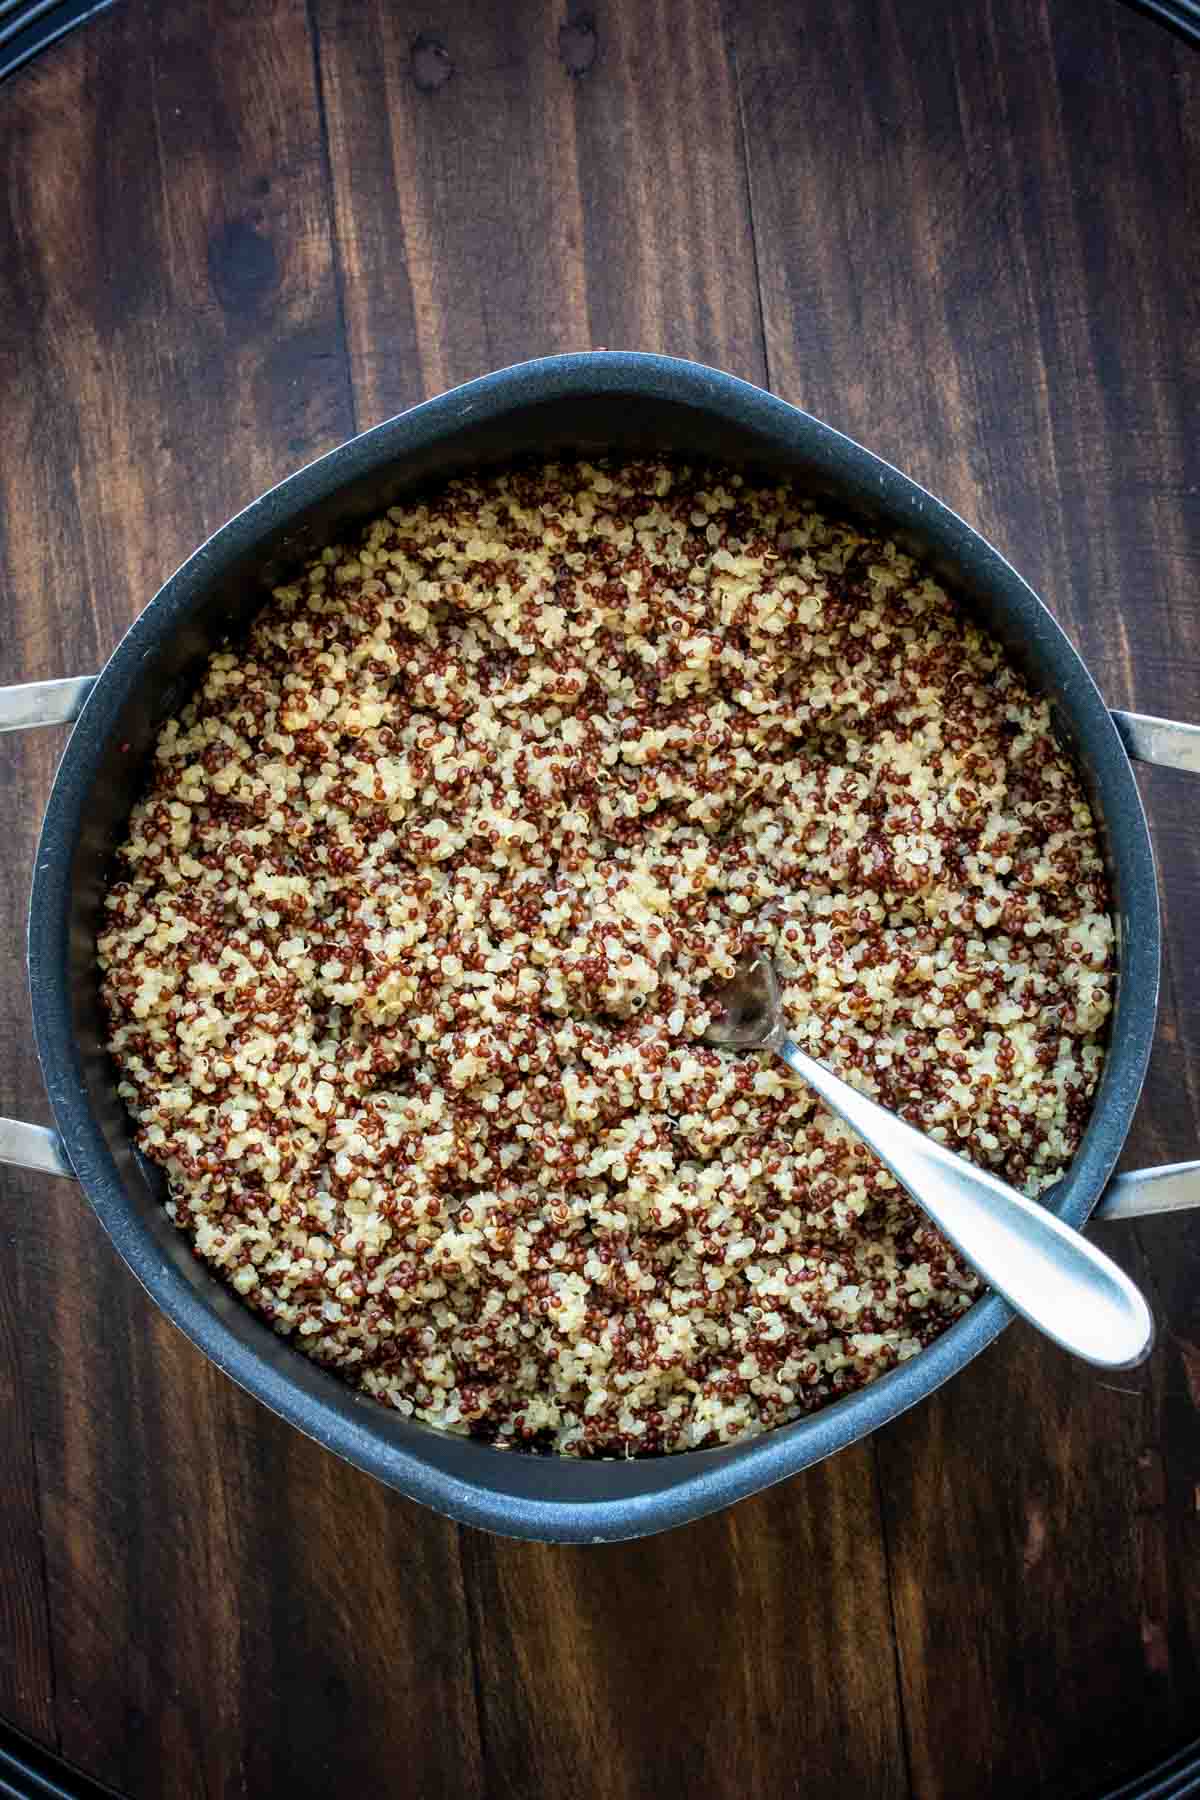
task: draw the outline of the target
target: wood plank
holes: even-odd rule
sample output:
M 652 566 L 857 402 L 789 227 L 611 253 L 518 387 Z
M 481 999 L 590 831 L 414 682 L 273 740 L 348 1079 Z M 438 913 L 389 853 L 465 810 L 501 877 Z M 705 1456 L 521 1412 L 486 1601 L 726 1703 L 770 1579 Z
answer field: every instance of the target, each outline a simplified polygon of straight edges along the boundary
M 1048 597 L 1114 702 L 1200 718 L 1199 464 L 1193 430 L 1200 390 L 1194 267 L 1200 227 L 1194 156 L 1200 64 L 1150 23 L 1078 0 L 903 8 L 888 0 L 857 0 L 837 9 L 738 8 L 734 15 L 772 385 L 908 469 L 988 533 Z M 1200 1222 L 1182 1218 L 1100 1235 L 1155 1296 L 1163 1342 L 1149 1370 L 1099 1379 L 1020 1328 L 949 1388 L 878 1438 L 913 1787 L 924 1796 L 1078 1792 L 1127 1767 L 1147 1738 L 1167 1743 L 1193 1726 L 1200 1687 L 1195 1470 L 1200 1466 L 1195 1285 Z M 1199 968 L 1184 925 L 1200 899 L 1200 840 L 1179 779 L 1152 773 L 1145 783 L 1162 856 L 1168 948 L 1161 1039 L 1127 1161 L 1176 1160 L 1196 1153 Z M 1164 170 L 1177 171 L 1170 207 L 1162 205 Z
M 763 380 L 764 368 L 734 82 L 716 6 L 705 0 L 675 10 L 615 4 L 563 24 L 559 8 L 443 6 L 435 46 L 416 7 L 320 0 L 317 11 L 341 272 L 359 418 L 368 423 L 428 391 L 525 356 L 595 343 L 672 350 Z M 859 1456 L 734 1515 L 652 1544 L 594 1552 L 531 1549 L 464 1534 L 464 1553 L 481 1679 L 482 1730 L 489 1791 L 642 1794 L 676 1778 L 695 1792 L 791 1792 L 793 1746 L 761 1728 L 774 1700 L 821 1721 L 810 1731 L 808 1770 L 833 1793 L 848 1767 L 865 1795 L 905 1791 L 877 1505 L 870 1464 Z M 863 1661 L 848 1650 L 837 1612 L 853 1531 L 866 1592 Z M 804 1596 L 781 1597 L 790 1544 L 808 1544 Z M 663 1722 L 692 1716 L 685 1749 Z
M 316 0 L 321 76 L 329 127 L 337 241 L 359 419 L 370 424 L 459 381 L 531 356 L 598 346 L 663 350 L 711 361 L 758 381 L 764 373 L 736 102 L 716 0 L 694 0 L 672 9 L 613 4 L 564 24 L 561 7 L 450 0 L 437 10 L 437 36 L 412 0 Z M 680 120 L 694 120 L 695 134 L 680 134 Z
M 0 1584 L 0 1642 L 6 1650 L 0 1658 L 0 1717 L 20 1721 L 28 1733 L 44 1743 L 57 1745 L 54 1672 L 33 1430 L 28 1401 L 29 1382 L 22 1328 L 28 1304 L 23 1268 L 16 1255 L 18 1234 L 6 1223 L 0 1227 L 0 1466 L 5 1472 L 0 1488 L 0 1540 L 4 1545 L 4 1577 Z M 36 1179 L 24 1178 L 0 1182 L 0 1218 L 37 1202 Z M 0 804 L 13 798 L 0 787 Z
M 1154 1476 L 1157 1359 L 1149 1378 L 1140 1371 L 1103 1374 L 1067 1360 L 1022 1324 L 929 1404 L 882 1432 L 878 1444 L 914 1789 L 930 1796 L 1089 1793 L 1126 1772 L 1144 1742 L 1172 1743 L 1186 1734 L 1196 1705 L 1196 1668 L 1184 1642 L 1174 1686 L 1162 1661 L 1166 1626 L 1163 1558 L 1174 1561 L 1187 1540 L 1168 1531 L 1161 1504 L 1150 1514 L 1145 1493 Z
M 17 327 L 0 352 L 10 455 L 0 473 L 4 589 L 13 623 L 0 642 L 0 679 L 28 678 L 94 667 L 171 568 L 209 531 L 288 470 L 349 435 L 353 425 L 327 214 L 326 170 L 304 0 L 222 1 L 178 11 L 131 0 L 6 87 L 0 126 L 5 182 L 0 314 Z M 72 1189 L 5 1177 L 5 1224 L 23 1285 L 16 1320 L 25 1405 L 37 1448 L 61 1747 L 75 1761 L 133 1794 L 327 1793 L 345 1777 L 374 1792 L 412 1781 L 423 1794 L 470 1795 L 478 1763 L 473 1686 L 456 1533 L 301 1440 L 217 1375 L 149 1305 Z M 44 734 L 2 741 L 4 810 L 14 862 L 4 866 L 5 984 L 6 1107 L 43 1117 L 15 951 L 39 801 L 48 788 L 55 743 Z M 9 1714 L 44 1738 L 52 1737 L 43 1700 L 32 1695 Z M 31 1685 L 45 1660 L 31 1647 L 21 1663 Z M 387 1708 L 362 1708 L 363 1691 L 388 1694 Z
M 590 347 L 591 333 L 581 268 L 582 206 L 574 153 L 569 80 L 558 59 L 554 34 L 543 10 L 505 3 L 484 8 L 459 0 L 438 7 L 436 36 L 420 6 L 371 0 L 319 0 L 314 9 L 330 149 L 335 223 L 356 407 L 366 425 L 468 378 L 535 354 Z
M 872 1453 L 859 1447 L 719 1517 L 633 1545 L 586 1549 L 516 1546 L 469 1535 L 464 1562 L 480 1638 L 480 1679 L 491 1790 L 502 1800 L 537 1794 L 603 1794 L 606 1800 L 638 1800 L 647 1794 L 854 1797 L 875 1800 L 909 1793 L 892 1672 L 894 1649 Z
M 765 385 L 766 363 L 758 303 L 752 227 L 735 76 L 719 0 L 688 0 L 688 4 L 649 7 L 627 0 L 574 18 L 558 29 L 558 56 L 573 79 L 575 150 L 582 207 L 588 314 L 596 345 L 684 355 Z

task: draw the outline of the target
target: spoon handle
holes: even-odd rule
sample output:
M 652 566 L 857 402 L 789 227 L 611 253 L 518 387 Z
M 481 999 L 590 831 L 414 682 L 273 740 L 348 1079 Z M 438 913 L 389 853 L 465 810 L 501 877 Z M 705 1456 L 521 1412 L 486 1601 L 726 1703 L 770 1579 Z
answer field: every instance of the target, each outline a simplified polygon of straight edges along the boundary
M 1117 1265 L 1049 1211 L 920 1132 L 848 1084 L 785 1036 L 772 1045 L 791 1069 L 811 1085 L 834 1113 L 854 1129 L 986 1282 L 1039 1330 L 1086 1361 L 1108 1368 L 1130 1368 L 1146 1359 L 1153 1344 L 1154 1324 L 1144 1297 Z

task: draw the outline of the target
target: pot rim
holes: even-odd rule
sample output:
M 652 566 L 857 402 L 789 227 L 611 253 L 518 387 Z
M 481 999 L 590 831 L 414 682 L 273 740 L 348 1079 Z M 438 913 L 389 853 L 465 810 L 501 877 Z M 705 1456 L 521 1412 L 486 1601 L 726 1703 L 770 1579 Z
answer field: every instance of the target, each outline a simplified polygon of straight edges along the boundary
M 1142 1087 L 1156 1021 L 1161 929 L 1153 852 L 1134 776 L 1112 718 L 1081 658 L 1032 589 L 979 533 L 915 482 L 856 442 L 760 388 L 701 364 L 640 352 L 585 352 L 520 363 L 459 386 L 352 438 L 267 491 L 212 535 L 166 581 L 109 656 L 63 754 L 44 815 L 30 901 L 28 965 L 36 1044 L 55 1121 L 72 1167 L 120 1255 L 160 1308 L 226 1374 L 291 1424 L 390 1486 L 463 1523 L 538 1541 L 598 1542 L 636 1537 L 699 1518 L 784 1479 L 894 1419 L 971 1361 L 1015 1316 L 998 1295 L 986 1294 L 927 1349 L 858 1391 L 798 1421 L 730 1446 L 623 1463 L 552 1461 L 563 1499 L 511 1492 L 499 1466 L 532 1459 L 471 1443 L 498 1484 L 433 1465 L 429 1441 L 448 1435 L 400 1419 L 292 1350 L 210 1276 L 212 1292 L 193 1286 L 164 1255 L 136 1214 L 113 1156 L 92 1111 L 72 1019 L 68 948 L 72 914 L 72 863 L 101 753 L 158 648 L 226 571 L 285 524 L 363 476 L 435 444 L 463 421 L 501 418 L 541 402 L 610 394 L 630 400 L 681 402 L 716 419 L 761 430 L 765 448 L 802 450 L 832 478 L 874 496 L 894 526 L 916 530 L 1003 602 L 1063 669 L 1059 693 L 1087 744 L 1090 771 L 1103 790 L 1107 828 L 1121 852 L 1120 999 L 1102 1079 L 1082 1147 L 1054 1194 L 1054 1211 L 1079 1226 L 1096 1203 L 1120 1153 Z M 596 1498 L 594 1472 L 653 1468 L 656 1486 Z M 250 1343 L 226 1321 L 232 1306 L 259 1329 Z

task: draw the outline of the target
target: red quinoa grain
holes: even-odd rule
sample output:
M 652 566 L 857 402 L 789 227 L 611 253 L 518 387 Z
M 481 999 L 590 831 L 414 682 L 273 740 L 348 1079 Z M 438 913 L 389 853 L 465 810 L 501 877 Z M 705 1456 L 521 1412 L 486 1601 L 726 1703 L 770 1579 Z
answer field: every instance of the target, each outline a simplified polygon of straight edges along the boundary
M 1109 900 L 1093 820 L 1042 702 L 949 596 L 897 546 L 820 515 L 788 488 L 753 488 L 729 471 L 580 463 L 460 480 L 371 524 L 356 546 L 328 550 L 263 607 L 241 648 L 214 654 L 193 701 L 161 731 L 149 791 L 133 813 L 98 946 L 113 1049 L 141 1148 L 167 1172 L 169 1213 L 205 1261 L 298 1348 L 405 1415 L 502 1444 L 590 1456 L 676 1451 L 757 1433 L 823 1405 L 919 1351 L 971 1303 L 978 1284 L 865 1148 L 767 1056 L 735 1057 L 702 1044 L 713 992 L 752 942 L 776 958 L 794 1036 L 878 1099 L 1032 1195 L 1059 1177 L 1078 1145 L 1101 1064 L 1112 982 Z

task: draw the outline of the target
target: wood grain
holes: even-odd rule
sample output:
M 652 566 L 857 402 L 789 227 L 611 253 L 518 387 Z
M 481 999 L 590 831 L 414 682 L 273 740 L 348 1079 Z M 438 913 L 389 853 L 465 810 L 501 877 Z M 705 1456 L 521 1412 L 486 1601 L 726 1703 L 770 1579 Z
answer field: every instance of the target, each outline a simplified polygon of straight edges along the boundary
M 381 0 L 127 0 L 0 90 L 0 615 L 0 682 L 94 668 L 171 567 L 242 502 L 355 429 L 485 369 L 547 351 L 610 344 L 694 355 L 770 385 L 893 458 L 978 523 L 1048 597 L 1114 702 L 1200 719 L 1200 294 L 1200 61 L 1149 21 L 1097 0 L 799 0 L 607 0 L 602 4 Z M 534 1548 L 458 1531 L 337 1463 L 232 1389 L 148 1306 L 71 1187 L 0 1170 L 0 1534 L 0 1713 L 132 1796 L 535 1795 L 1075 1796 L 1172 1748 L 1200 1711 L 1200 1221 L 1167 1218 L 1101 1235 L 1153 1293 L 1163 1341 L 1146 1370 L 1098 1381 L 1019 1327 L 940 1395 L 872 1441 L 723 1516 L 642 1545 Z M 1161 859 L 1167 940 L 1162 1031 L 1129 1159 L 1191 1156 L 1200 1130 L 1200 971 L 1188 934 L 1200 901 L 1200 840 L 1185 778 L 1151 771 L 1143 782 Z M 4 1111 L 45 1118 L 20 971 L 22 919 L 39 810 L 61 740 L 49 732 L 0 741 L 0 1051 Z
M 436 40 L 417 29 L 424 14 L 392 4 L 321 0 L 317 10 L 320 67 L 328 111 L 337 244 L 358 418 L 369 423 L 419 394 L 414 375 L 431 392 L 496 365 L 591 342 L 675 350 L 762 380 L 764 372 L 733 65 L 712 4 L 649 10 L 633 0 L 563 22 L 557 7 L 444 7 Z M 779 1504 L 766 1501 L 641 1552 L 532 1552 L 469 1536 L 465 1549 L 481 1676 L 482 1731 L 489 1792 L 574 1792 L 602 1750 L 608 1792 L 635 1794 L 667 1778 L 681 1751 L 655 1724 L 698 1695 L 710 1720 L 686 1752 L 683 1780 L 716 1791 L 751 1771 L 765 1794 L 791 1775 L 791 1749 L 782 1738 L 758 1739 L 754 1703 L 721 1692 L 725 1658 L 742 1661 L 747 1692 L 779 1683 L 776 1660 L 802 1632 L 807 1658 L 781 1691 L 821 1687 L 824 1738 L 855 1749 L 847 1764 L 866 1794 L 902 1791 L 902 1751 L 894 1689 L 885 1679 L 862 1690 L 839 1676 L 845 1645 L 837 1611 L 839 1561 L 829 1551 L 827 1517 L 858 1521 L 870 1559 L 862 1577 L 874 1596 L 865 1627 L 884 1672 L 894 1665 L 874 1482 L 869 1460 L 845 1458 L 788 1493 L 792 1539 L 813 1543 L 805 1601 L 779 1612 L 769 1588 L 783 1545 L 767 1552 Z M 736 1617 L 718 1637 L 702 1621 L 721 1589 L 748 1584 L 760 1627 L 748 1642 Z M 626 1616 L 659 1648 L 630 1661 L 623 1636 Z M 710 1580 L 694 1581 L 697 1537 Z M 741 1546 L 758 1541 L 761 1518 L 765 1554 L 751 1559 Z
M 319 64 L 328 117 L 337 240 L 358 417 L 368 424 L 464 379 L 527 357 L 600 345 L 671 351 L 714 362 L 757 381 L 765 375 L 759 320 L 734 77 L 715 0 L 693 0 L 671 9 L 617 3 L 573 19 L 555 5 L 480 5 L 464 0 L 440 7 L 434 36 L 420 7 L 374 0 L 316 0 Z
M 465 1566 L 479 1629 L 481 1693 L 490 1794 L 602 1794 L 614 1800 L 658 1793 L 777 1795 L 840 1791 L 872 1800 L 909 1793 L 893 1669 L 892 1627 L 871 1451 L 860 1447 L 727 1514 L 633 1546 L 583 1550 L 505 1545 L 472 1533 L 465 1544 Z
M 221 520 L 286 471 L 351 433 L 352 417 L 331 250 L 325 161 L 304 5 L 273 3 L 178 10 L 125 5 L 5 92 L 8 180 L 3 315 L 25 324 L 4 375 L 9 429 L 25 454 L 4 466 L 5 584 L 17 629 L 3 644 L 6 677 L 94 667 L 171 568 Z M 36 1452 L 53 1665 L 60 1673 L 49 1734 L 42 1703 L 11 1708 L 18 1722 L 51 1737 L 71 1759 L 131 1793 L 319 1792 L 338 1779 L 413 1781 L 427 1794 L 469 1795 L 476 1718 L 456 1534 L 442 1522 L 399 1504 L 279 1425 L 227 1384 L 159 1317 L 125 1274 L 75 1192 L 5 1176 L 5 1218 L 19 1218 L 23 1337 L 20 1368 Z M 5 1012 L 17 1111 L 41 1113 L 14 953 L 38 800 L 48 787 L 54 744 L 38 737 L 4 741 L 6 815 L 22 836 L 3 915 L 14 946 Z M 361 1717 L 362 1687 L 389 1693 L 389 1709 Z
M 0 1487 L 0 1540 L 5 1546 L 5 1569 L 0 1594 L 0 1718 L 20 1718 L 42 1742 L 56 1744 L 57 1728 L 54 1700 L 54 1675 L 41 1529 L 41 1509 L 29 1402 L 30 1374 L 25 1365 L 24 1321 L 29 1315 L 28 1291 L 16 1254 L 17 1232 L 0 1227 L 0 1467 L 6 1472 Z M 13 1195 L 0 1203 L 16 1205 L 21 1195 L 15 1182 Z
M 328 121 L 335 224 L 356 407 L 361 423 L 370 424 L 455 383 L 532 355 L 589 347 L 591 339 L 582 265 L 582 203 L 575 159 L 572 84 L 558 57 L 557 28 L 548 9 L 520 4 L 478 5 L 462 0 L 439 6 L 437 33 L 427 32 L 429 14 L 406 0 L 317 0 L 315 11 L 320 74 Z
M 1200 69 L 1184 48 L 1116 7 L 894 5 L 855 0 L 831 11 L 740 7 L 736 26 L 771 384 L 904 466 L 977 523 L 1045 594 L 1114 702 L 1194 718 L 1200 701 L 1200 461 L 1193 427 L 1200 398 L 1196 288 L 1178 251 L 1200 235 L 1193 147 Z M 1200 1224 L 1180 1219 L 1105 1236 L 1106 1245 L 1155 1293 L 1163 1343 L 1150 1373 L 1099 1379 L 1020 1328 L 940 1396 L 877 1438 L 914 1791 L 929 1796 L 1069 1792 L 1128 1767 L 1130 1741 L 1148 1733 L 1168 1742 L 1193 1724 L 1200 1681 L 1200 1532 L 1194 1495 L 1200 1431 L 1186 1372 L 1197 1337 L 1196 1293 L 1175 1272 L 1196 1267 Z M 1126 1161 L 1178 1160 L 1195 1154 L 1197 1112 L 1196 958 L 1185 923 L 1200 900 L 1200 845 L 1180 781 L 1154 773 L 1145 784 L 1162 861 L 1168 949 L 1161 1040 Z M 861 80 L 853 68 L 866 43 L 876 50 Z M 1164 206 L 1163 170 L 1179 173 Z
M 623 0 L 591 12 L 570 14 L 558 32 L 560 58 L 574 78 L 574 143 L 583 213 L 583 242 L 589 322 L 597 345 L 663 352 L 705 361 L 762 385 L 766 373 L 736 75 L 723 17 L 715 0 L 690 0 L 667 8 Z

